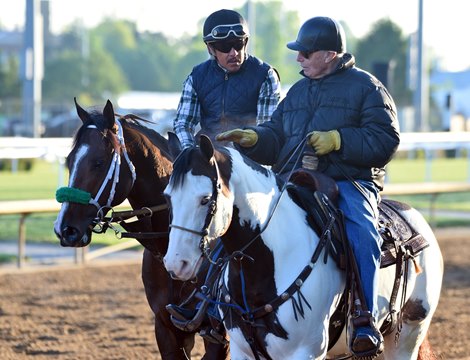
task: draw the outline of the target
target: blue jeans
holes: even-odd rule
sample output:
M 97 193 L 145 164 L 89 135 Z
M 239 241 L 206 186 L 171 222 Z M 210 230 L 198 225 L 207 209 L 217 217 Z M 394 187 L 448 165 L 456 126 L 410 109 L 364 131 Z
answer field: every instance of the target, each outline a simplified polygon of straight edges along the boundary
M 378 205 L 379 191 L 371 181 L 356 181 L 362 188 L 369 199 L 367 201 L 363 194 L 354 186 L 352 182 L 346 180 L 344 181 L 336 181 L 339 188 L 339 198 L 338 206 L 343 211 L 345 219 L 345 229 L 357 262 L 368 310 L 371 312 L 375 319 L 377 319 L 378 311 L 377 299 L 378 297 L 378 272 L 380 268 L 380 262 L 381 246 L 383 241 L 378 231 L 377 223 L 378 217 Z

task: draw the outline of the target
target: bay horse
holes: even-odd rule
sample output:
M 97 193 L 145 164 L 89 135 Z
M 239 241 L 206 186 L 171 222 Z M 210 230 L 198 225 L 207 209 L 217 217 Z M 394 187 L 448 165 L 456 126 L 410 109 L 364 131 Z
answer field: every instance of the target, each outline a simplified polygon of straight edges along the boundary
M 183 332 L 173 325 L 165 306 L 170 303 L 179 303 L 186 298 L 200 285 L 194 282 L 175 281 L 170 278 L 162 262 L 162 258 L 167 249 L 168 240 L 169 211 L 162 193 L 168 182 L 172 169 L 172 157 L 168 150 L 168 140 L 158 133 L 142 125 L 143 119 L 137 119 L 133 114 L 116 118 L 112 103 L 108 100 L 102 112 L 98 111 L 87 112 L 75 101 L 77 113 L 83 124 L 75 135 L 72 148 L 67 157 L 66 163 L 70 174 L 68 187 L 57 190 L 57 200 L 63 203 L 54 226 L 54 230 L 62 246 L 71 247 L 83 247 L 88 245 L 92 238 L 92 230 L 97 221 L 115 206 L 121 203 L 127 198 L 133 209 L 150 209 L 160 206 L 163 210 L 143 215 L 132 230 L 144 233 L 157 233 L 164 234 L 160 238 L 148 239 L 137 239 L 144 247 L 142 266 L 142 278 L 147 300 L 155 316 L 155 336 L 162 359 L 183 360 L 189 359 L 195 343 L 195 333 Z M 228 354 L 227 345 L 219 345 L 205 341 L 206 354 L 203 359 L 225 359 Z
M 273 171 L 258 164 L 231 148 L 214 147 L 209 138 L 201 137 L 199 146 L 182 150 L 175 161 L 170 181 L 164 192 L 171 205 L 172 216 L 169 247 L 164 258 L 164 265 L 173 277 L 186 281 L 194 277 L 216 238 L 220 238 L 228 255 L 223 263 L 216 304 L 230 338 L 231 360 L 256 359 L 340 359 L 352 358 L 347 345 L 348 326 L 344 327 L 342 334 L 336 344 L 328 349 L 330 320 L 345 288 L 345 274 L 333 261 L 311 260 L 321 239 L 308 223 L 306 211 L 296 203 L 288 192 L 282 192 L 283 183 Z M 411 267 L 405 274 L 405 290 L 401 289 L 396 296 L 403 297 L 403 307 L 399 309 L 402 321 L 392 332 L 385 336 L 385 350 L 381 356 L 387 360 L 412 360 L 425 358 L 420 346 L 426 341 L 426 335 L 439 299 L 443 273 L 442 256 L 436 239 L 430 227 L 418 211 L 402 203 L 399 214 L 428 241 L 429 246 L 414 256 L 415 270 Z M 389 313 L 389 301 L 393 286 L 396 265 L 380 269 L 379 304 L 379 326 L 384 322 Z M 177 143 L 174 148 L 180 150 Z M 311 273 L 304 277 L 306 271 Z

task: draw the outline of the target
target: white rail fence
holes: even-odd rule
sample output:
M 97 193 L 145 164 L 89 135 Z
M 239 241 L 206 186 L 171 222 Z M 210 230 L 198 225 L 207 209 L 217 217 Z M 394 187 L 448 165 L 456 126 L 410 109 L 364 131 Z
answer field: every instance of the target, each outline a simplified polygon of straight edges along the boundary
M 426 179 L 431 180 L 431 165 L 437 150 L 455 150 L 459 152 L 465 150 L 469 166 L 467 182 L 451 183 L 435 183 L 430 181 L 418 184 L 388 184 L 383 195 L 388 196 L 418 194 L 431 194 L 430 219 L 434 218 L 435 214 L 434 204 L 437 196 L 443 193 L 462 192 L 470 192 L 470 132 L 464 132 L 455 133 L 445 132 L 437 133 L 401 133 L 401 145 L 397 151 L 424 151 L 426 160 Z M 71 148 L 72 138 L 34 138 L 12 137 L 0 137 L 0 160 L 5 159 L 12 162 L 12 171 L 14 171 L 18 160 L 24 158 L 41 158 L 50 161 L 57 161 L 60 167 L 58 185 L 62 186 L 65 182 L 65 174 L 64 161 Z M 0 203 L 0 215 L 20 215 L 18 230 L 18 255 L 17 264 L 19 268 L 23 267 L 25 260 L 26 233 L 25 220 L 29 215 L 37 213 L 57 213 L 61 205 L 51 198 L 46 200 L 4 201 Z M 76 262 L 92 259 L 103 255 L 133 247 L 138 243 L 134 240 L 124 242 L 91 252 L 87 254 L 82 250 L 77 250 L 75 257 Z M 127 202 L 121 206 L 129 208 Z

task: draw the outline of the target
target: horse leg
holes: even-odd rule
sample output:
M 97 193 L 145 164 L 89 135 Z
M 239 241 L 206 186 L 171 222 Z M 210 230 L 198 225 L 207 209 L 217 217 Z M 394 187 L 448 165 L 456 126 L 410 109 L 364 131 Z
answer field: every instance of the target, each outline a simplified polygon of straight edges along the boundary
M 429 326 L 429 319 L 420 322 L 404 323 L 399 336 L 399 340 L 397 344 L 395 342 L 396 334 L 396 330 L 384 338 L 385 342 L 384 359 L 389 360 L 415 360 L 419 359 L 424 360 L 430 360 L 433 358 L 419 358 L 420 355 L 424 357 L 424 352 L 426 348 L 426 339 Z M 423 348 L 421 350 L 422 344 L 425 344 Z
M 204 356 L 203 356 L 201 360 L 222 360 L 229 359 L 229 344 L 227 343 L 226 345 L 222 344 L 217 344 L 204 340 L 204 343 L 206 352 Z
M 424 340 L 419 349 L 418 356 L 417 360 L 437 360 L 438 358 L 437 354 L 436 354 L 431 346 L 431 345 L 429 341 L 427 333 L 424 339 Z
M 193 333 L 184 333 L 175 328 L 171 322 L 165 307 L 168 297 L 168 276 L 162 265 L 146 248 L 143 255 L 142 270 L 142 279 L 148 303 L 154 314 L 155 322 L 155 336 L 159 352 L 163 360 L 187 360 L 189 358 L 195 342 Z M 160 269 L 164 270 L 158 271 Z

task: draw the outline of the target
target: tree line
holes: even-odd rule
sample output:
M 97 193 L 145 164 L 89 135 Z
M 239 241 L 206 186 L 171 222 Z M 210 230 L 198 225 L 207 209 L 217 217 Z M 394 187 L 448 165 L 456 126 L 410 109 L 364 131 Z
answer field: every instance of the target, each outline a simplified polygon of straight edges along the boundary
M 78 22 L 72 24 L 60 34 L 45 40 L 45 66 L 42 86 L 44 104 L 72 104 L 74 97 L 78 97 L 81 103 L 87 106 L 97 104 L 128 90 L 153 91 L 180 91 L 184 80 L 194 66 L 208 58 L 207 49 L 202 40 L 202 26 L 204 19 L 199 20 L 200 33 L 193 35 L 185 35 L 175 38 L 159 33 L 138 30 L 137 24 L 131 21 L 107 18 L 95 27 L 86 29 Z M 389 19 L 383 19 L 373 24 L 368 34 L 361 38 L 355 38 L 348 27 L 347 22 L 343 22 L 347 37 L 347 50 L 356 56 L 356 62 L 358 66 L 373 73 L 379 71 L 383 73 L 388 71 L 387 85 L 399 106 L 410 105 L 411 95 L 406 83 L 407 69 L 408 40 L 403 34 L 401 29 Z M 286 43 L 296 38 L 301 23 L 297 12 L 284 10 L 281 1 L 255 2 L 256 33 L 249 39 L 250 53 L 269 63 L 279 71 L 283 85 L 294 84 L 300 77 L 300 68 L 296 62 L 296 52 L 286 49 Z M 21 98 L 21 81 L 19 77 L 19 59 L 14 57 L 0 64 L 0 99 Z M 247 4 L 236 10 L 247 15 Z

